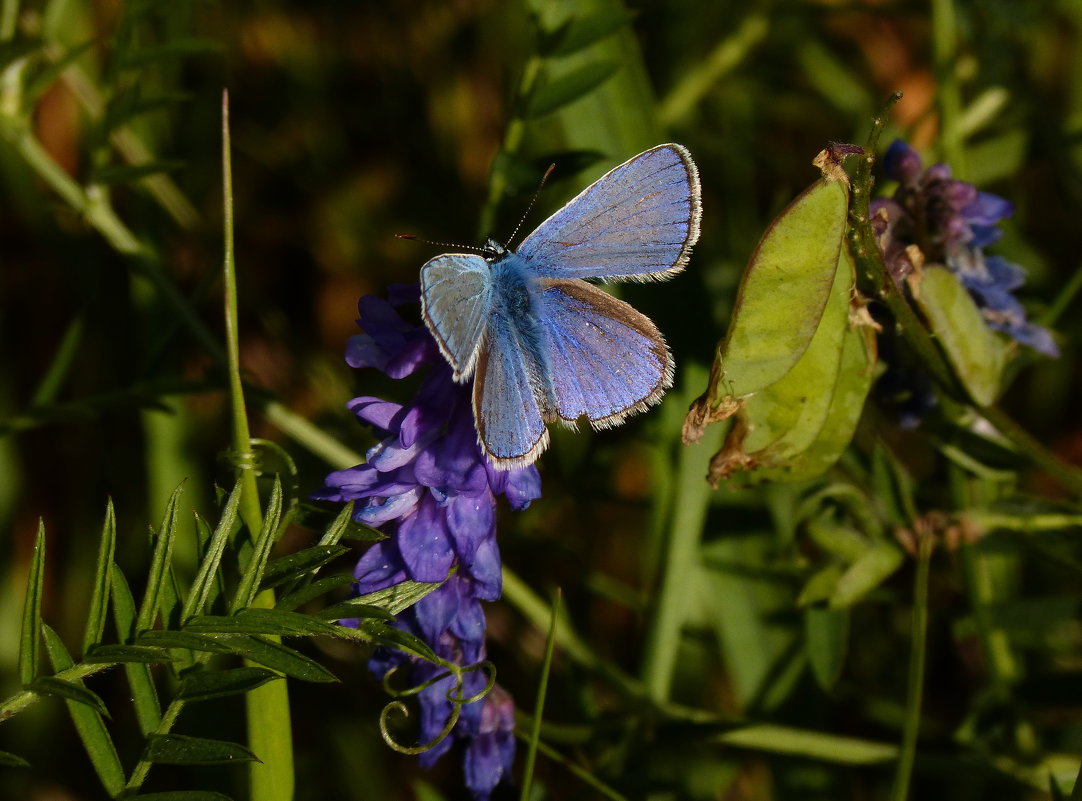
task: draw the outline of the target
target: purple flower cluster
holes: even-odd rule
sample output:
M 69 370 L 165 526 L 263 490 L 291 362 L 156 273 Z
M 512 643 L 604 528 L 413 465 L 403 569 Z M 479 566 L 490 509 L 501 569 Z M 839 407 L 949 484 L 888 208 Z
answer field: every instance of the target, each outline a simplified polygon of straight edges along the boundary
M 496 600 L 501 594 L 501 564 L 495 537 L 496 495 L 503 495 L 515 509 L 521 509 L 540 496 L 540 479 L 534 466 L 508 471 L 493 470 L 478 447 L 468 386 L 457 384 L 426 327 L 409 323 L 399 315 L 395 307 L 420 300 L 417 285 L 391 287 L 388 300 L 367 295 L 359 301 L 361 334 L 351 338 L 345 359 L 353 367 L 373 367 L 396 379 L 406 377 L 423 367 L 428 369 L 415 396 L 404 406 L 372 397 L 356 397 L 348 406 L 361 420 L 379 432 L 382 440 L 368 451 L 366 463 L 330 474 L 318 499 L 359 502 L 354 519 L 379 528 L 389 537 L 369 548 L 355 569 L 357 595 L 363 595 L 407 581 L 443 584 L 400 615 L 396 625 L 428 642 L 440 658 L 466 668 L 485 660 L 485 616 L 480 602 Z M 464 774 L 474 798 L 485 800 L 501 779 L 509 777 L 514 754 L 513 701 L 498 684 L 483 698 L 462 706 L 451 737 L 444 737 L 419 756 L 427 768 L 450 749 L 455 739 L 465 742 Z M 450 675 L 419 691 L 421 743 L 435 742 L 450 720 L 457 700 L 472 698 L 483 690 L 488 680 L 483 670 L 466 670 L 458 688 Z M 378 677 L 399 666 L 408 667 L 411 686 L 419 686 L 446 672 L 440 666 L 388 649 L 379 649 L 368 665 Z
M 871 211 L 875 217 L 886 264 L 899 283 L 921 266 L 915 260 L 943 264 L 953 271 L 975 300 L 989 326 L 1006 333 L 1019 342 L 1049 356 L 1058 356 L 1058 349 L 1048 329 L 1027 321 L 1024 309 L 1013 293 L 1024 281 L 1024 270 L 1000 257 L 984 255 L 984 248 L 1000 239 L 999 222 L 1013 214 L 1013 204 L 996 195 L 978 191 L 972 184 L 953 178 L 949 165 L 939 163 L 924 170 L 919 154 L 900 140 L 895 140 L 883 157 L 884 172 L 899 184 L 893 196 L 873 201 Z

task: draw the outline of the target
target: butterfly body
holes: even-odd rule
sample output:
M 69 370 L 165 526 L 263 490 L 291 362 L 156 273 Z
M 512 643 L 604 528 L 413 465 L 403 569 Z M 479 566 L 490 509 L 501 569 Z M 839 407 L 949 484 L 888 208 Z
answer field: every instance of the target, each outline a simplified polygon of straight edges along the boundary
M 681 270 L 698 235 L 700 211 L 697 170 L 686 151 L 680 145 L 661 145 L 638 155 L 596 181 L 529 235 L 515 253 L 490 239 L 477 254 L 446 254 L 430 260 L 421 270 L 423 318 L 460 383 L 474 378 L 473 403 L 480 447 L 497 468 L 508 469 L 532 463 L 548 444 L 547 422 L 573 424 L 583 416 L 596 428 L 608 427 L 658 401 L 672 379 L 672 360 L 661 334 L 646 316 L 582 279 L 643 280 L 667 277 Z

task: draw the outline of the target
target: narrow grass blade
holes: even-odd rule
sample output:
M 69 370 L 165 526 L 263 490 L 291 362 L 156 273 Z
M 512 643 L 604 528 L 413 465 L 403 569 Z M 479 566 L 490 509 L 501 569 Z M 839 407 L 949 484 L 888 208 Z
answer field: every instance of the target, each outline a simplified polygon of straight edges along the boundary
M 23 758 L 15 754 L 4 751 L 0 751 L 0 765 L 7 767 L 21 767 L 26 768 L 31 766 L 29 762 Z
M 19 662 L 19 675 L 21 683 L 25 685 L 31 683 L 37 674 L 39 667 L 39 637 L 42 630 L 42 615 L 41 610 L 44 576 L 45 541 L 44 522 L 39 520 L 39 525 L 34 547 L 25 595 L 20 641 Z
M 149 572 L 146 590 L 136 620 L 136 632 L 153 628 L 154 621 L 158 611 L 159 598 L 171 558 L 172 547 L 175 539 L 177 518 L 177 504 L 183 483 L 171 493 L 156 539 Z
M 116 538 L 116 521 L 113 503 L 111 499 L 107 503 L 105 520 L 102 527 L 95 577 L 84 634 L 82 652 L 86 653 L 93 646 L 101 642 L 104 631 L 111 588 L 112 565 L 114 558 Z
M 540 737 L 540 730 L 542 725 L 544 704 L 547 693 L 547 685 L 554 653 L 562 595 L 558 589 L 553 600 L 550 624 L 538 687 L 538 692 L 533 715 L 533 720 L 529 737 L 519 801 L 529 801 L 531 795 L 533 774 Z
M 239 584 L 229 612 L 233 613 L 251 606 L 258 591 L 260 582 L 281 521 L 283 493 L 280 481 L 276 475 L 266 515 L 253 547 L 253 553 Z
M 64 699 L 70 715 L 86 751 L 102 784 L 111 797 L 116 797 L 125 785 L 125 774 L 116 749 L 100 713 L 85 703 Z M 56 632 L 46 625 L 43 628 L 46 648 L 55 673 L 73 667 L 73 661 Z
M 238 507 L 242 491 L 242 484 L 239 479 L 235 484 L 225 504 L 220 520 L 209 540 L 207 549 L 182 612 L 182 620 L 187 620 L 204 610 L 214 591 L 220 563 L 224 550 L 237 522 Z M 202 520 L 197 522 L 206 525 Z

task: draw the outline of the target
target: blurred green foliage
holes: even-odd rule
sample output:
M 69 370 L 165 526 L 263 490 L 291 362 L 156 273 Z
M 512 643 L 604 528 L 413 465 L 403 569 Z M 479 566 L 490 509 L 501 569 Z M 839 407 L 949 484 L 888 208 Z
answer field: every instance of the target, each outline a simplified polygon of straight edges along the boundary
M 1017 211 L 997 251 L 1030 271 L 1024 298 L 1033 318 L 1058 330 L 1063 356 L 1055 363 L 1015 351 L 1003 406 L 1063 460 L 1082 463 L 1076 286 L 1082 258 L 1082 6 L 1075 0 L 899 0 L 623 3 L 609 0 L 222 3 L 209 0 L 4 0 L 0 5 L 0 434 L 1 697 L 19 689 L 18 622 L 40 517 L 50 538 L 42 613 L 69 646 L 80 638 L 107 497 L 116 503 L 117 563 L 139 577 L 150 559 L 144 533 L 183 478 L 177 564 L 195 568 L 193 509 L 214 518 L 214 486 L 233 483 L 220 457 L 230 440 L 221 328 L 221 89 L 230 90 L 241 345 L 255 435 L 277 441 L 295 458 L 302 495 L 372 441 L 343 408 L 353 394 L 406 396 L 382 376 L 354 375 L 340 358 L 362 294 L 415 278 L 434 248 L 393 238 L 396 232 L 469 244 L 488 234 L 509 238 L 548 163 L 558 168 L 525 223 L 527 229 L 606 168 L 659 141 L 680 141 L 694 153 L 704 185 L 703 234 L 688 271 L 667 285 L 620 288 L 666 334 L 678 361 L 677 385 L 660 408 L 604 435 L 557 433 L 542 466 L 545 498 L 500 526 L 508 599 L 489 608 L 490 655 L 522 710 L 532 709 L 548 617 L 540 597 L 562 586 L 566 611 L 550 679 L 542 741 L 623 798 L 857 799 L 889 797 L 904 730 L 917 736 L 911 798 L 1048 798 L 1050 774 L 1067 795 L 1082 752 L 1082 553 L 1078 501 L 952 409 L 911 433 L 871 405 L 851 451 L 823 481 L 711 491 L 702 479 L 721 432 L 686 450 L 678 432 L 726 326 L 742 268 L 768 222 L 818 175 L 810 159 L 831 140 L 861 142 L 886 96 L 902 89 L 887 131 L 952 164 L 957 175 L 1014 201 Z M 300 646 L 344 680 L 340 686 L 291 684 L 298 799 L 464 798 L 454 758 L 419 779 L 415 759 L 387 751 L 376 724 L 387 697 L 365 674 L 363 651 L 330 641 Z M 103 797 L 60 701 L 47 701 L 0 727 L 0 748 L 25 756 L 33 767 L 1 769 L 3 798 Z M 234 768 L 183 766 L 153 774 L 157 789 L 212 786 L 243 794 Z M 240 705 L 194 706 L 180 731 L 243 740 Z M 599 797 L 568 765 L 540 754 L 534 784 L 556 799 Z M 914 597 L 927 603 L 924 703 L 910 704 Z M 118 731 L 135 726 L 122 681 L 107 676 L 91 687 L 112 709 Z M 899 546 L 935 534 L 947 545 L 931 554 L 923 597 L 917 558 Z M 282 554 L 315 543 L 317 535 L 296 527 L 279 543 Z M 139 746 L 119 736 L 121 762 Z

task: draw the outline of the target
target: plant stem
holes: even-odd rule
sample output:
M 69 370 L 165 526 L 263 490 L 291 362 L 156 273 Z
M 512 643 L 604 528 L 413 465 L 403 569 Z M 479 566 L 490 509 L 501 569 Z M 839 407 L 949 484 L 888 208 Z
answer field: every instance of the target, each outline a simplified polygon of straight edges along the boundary
M 240 371 L 236 273 L 235 266 L 230 134 L 228 111 L 228 92 L 223 94 L 222 116 L 223 120 L 224 262 L 224 309 L 229 390 L 232 412 L 233 448 L 242 484 L 239 513 L 247 528 L 252 543 L 258 538 L 263 522 L 255 470 L 255 455 L 252 448 Z M 287 683 L 283 680 L 263 685 L 245 694 L 250 749 L 262 760 L 249 765 L 251 799 L 255 801 L 292 801 L 294 785 L 291 724 Z M 256 607 L 274 608 L 274 592 L 266 589 L 257 595 L 252 605 Z
M 908 796 L 920 723 L 926 655 L 928 618 L 928 594 L 930 559 L 934 543 L 934 536 L 929 532 L 924 532 L 918 545 L 917 566 L 914 590 L 907 700 L 902 743 L 899 754 L 890 801 L 904 801 Z

